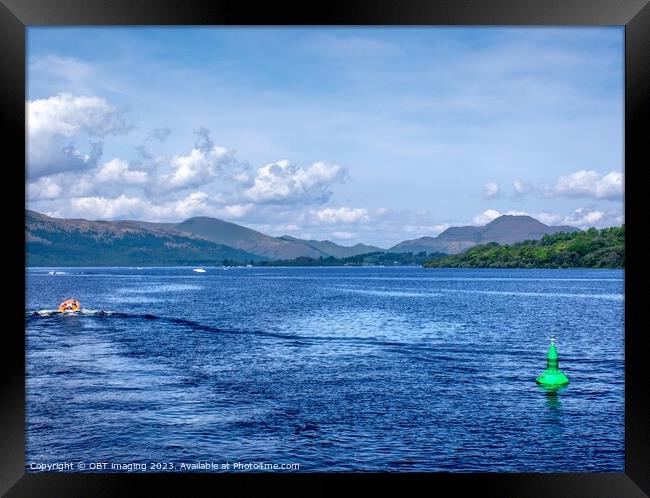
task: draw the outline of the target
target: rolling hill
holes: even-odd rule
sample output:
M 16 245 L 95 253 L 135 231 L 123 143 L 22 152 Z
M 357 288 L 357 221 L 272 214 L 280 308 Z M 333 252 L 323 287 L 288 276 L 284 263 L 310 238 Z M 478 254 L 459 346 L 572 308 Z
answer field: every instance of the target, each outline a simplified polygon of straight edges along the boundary
M 192 238 L 169 230 L 162 230 L 152 224 L 148 227 L 129 221 L 92 221 L 77 219 L 56 219 L 31 211 L 26 212 L 26 266 L 134 266 L 147 265 L 152 266 L 221 264 L 224 259 L 234 259 L 240 261 L 261 260 L 260 256 L 227 246 L 196 238 Z
M 32 211 L 26 211 L 26 235 L 28 266 L 114 266 L 127 265 L 220 264 L 224 260 L 233 260 L 241 262 L 268 260 L 288 260 L 304 257 L 309 258 L 348 257 L 382 250 L 373 246 L 360 244 L 350 247 L 341 246 L 330 241 L 307 241 L 287 236 L 273 237 L 243 226 L 209 217 L 194 217 L 179 223 L 159 223 L 135 220 L 117 221 L 92 221 L 81 219 L 64 219 L 54 218 Z
M 286 240 L 306 245 L 324 254 L 338 258 L 345 258 L 365 254 L 377 252 L 382 252 L 385 250 L 375 246 L 358 243 L 352 246 L 343 246 L 327 240 L 317 241 L 319 240 L 305 240 L 296 238 L 286 235 L 278 238 Z
M 502 215 L 484 226 L 473 226 L 451 227 L 441 233 L 436 237 L 423 237 L 416 239 L 404 241 L 390 248 L 390 252 L 411 252 L 415 254 L 423 251 L 428 253 L 441 252 L 452 254 L 456 254 L 477 245 L 495 242 L 502 244 L 510 244 L 527 240 L 537 240 L 548 234 L 579 231 L 579 229 L 571 226 L 549 226 L 529 216 Z
M 328 256 L 328 254 L 296 241 L 282 239 L 266 235 L 260 232 L 232 223 L 209 217 L 194 217 L 175 225 L 174 230 L 192 237 L 199 237 L 215 243 L 225 245 L 252 253 L 265 258 L 274 259 L 291 259 L 303 256 L 312 257 Z

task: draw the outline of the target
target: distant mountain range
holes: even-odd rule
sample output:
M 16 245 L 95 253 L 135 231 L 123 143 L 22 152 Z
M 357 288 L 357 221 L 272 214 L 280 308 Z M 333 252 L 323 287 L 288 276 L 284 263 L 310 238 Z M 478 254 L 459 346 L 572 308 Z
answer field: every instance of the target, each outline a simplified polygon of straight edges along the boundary
M 411 252 L 415 254 L 421 252 L 433 253 L 440 252 L 451 254 L 456 254 L 476 245 L 494 242 L 501 244 L 510 244 L 527 240 L 534 240 L 541 239 L 544 235 L 562 232 L 574 232 L 580 229 L 569 226 L 549 226 L 529 216 L 503 215 L 484 226 L 473 226 L 451 227 L 442 232 L 436 237 L 423 237 L 402 242 L 390 248 L 389 252 Z
M 84 266 L 199 265 L 222 264 L 224 260 L 243 262 L 267 260 L 288 260 L 300 257 L 319 258 L 342 258 L 386 250 L 374 246 L 362 244 L 343 246 L 330 241 L 304 240 L 289 236 L 273 237 L 236 224 L 209 217 L 194 217 L 179 223 L 157 223 L 133 220 L 119 221 L 92 221 L 80 219 L 57 219 L 32 211 L 26 211 L 26 242 L 27 262 L 28 266 Z M 489 242 L 510 243 L 540 238 L 544 235 L 564 231 L 577 231 L 575 227 L 556 227 L 548 226 L 528 216 L 502 216 L 482 227 L 451 227 L 436 237 L 426 237 L 402 242 L 391 248 L 387 252 L 440 252 L 455 254 L 475 245 Z
M 208 217 L 194 217 L 179 223 L 157 223 L 133 220 L 117 221 L 92 221 L 81 219 L 57 219 L 30 210 L 26 211 L 26 233 L 27 265 L 32 266 L 114 266 L 222 264 L 225 259 L 243 262 L 266 260 L 287 260 L 302 257 L 320 258 L 353 256 L 383 250 L 377 247 L 360 244 L 350 247 L 342 246 L 329 241 L 303 240 L 287 236 L 273 237 L 239 225 Z
M 285 235 L 278 238 L 285 240 L 306 245 L 329 256 L 340 258 L 350 257 L 362 254 L 366 254 L 374 252 L 384 252 L 384 249 L 375 246 L 358 243 L 353 246 L 342 246 L 328 240 L 321 241 L 315 240 L 302 240 L 286 235 Z
M 223 259 L 235 259 L 241 261 L 260 260 L 260 256 L 229 246 L 214 243 L 203 239 L 182 234 L 170 228 L 155 224 L 145 224 L 129 221 L 90 221 L 78 219 L 56 219 L 31 211 L 27 211 L 26 220 L 26 249 L 28 266 L 135 266 L 148 265 L 155 266 L 220 264 Z

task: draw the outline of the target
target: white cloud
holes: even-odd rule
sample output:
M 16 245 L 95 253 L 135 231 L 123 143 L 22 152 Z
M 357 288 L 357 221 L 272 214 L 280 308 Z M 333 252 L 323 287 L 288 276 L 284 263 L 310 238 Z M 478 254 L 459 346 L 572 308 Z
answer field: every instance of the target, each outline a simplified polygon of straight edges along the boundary
M 529 212 L 522 211 L 510 210 L 504 213 L 498 211 L 494 209 L 489 209 L 474 217 L 471 223 L 476 226 L 481 226 L 486 224 L 503 215 L 520 216 L 530 216 Z
M 287 160 L 281 160 L 258 169 L 252 186 L 244 191 L 244 195 L 249 199 L 257 203 L 273 202 L 290 204 L 295 202 L 320 203 L 327 201 L 331 195 L 331 185 L 344 179 L 345 171 L 341 166 L 322 162 L 317 162 L 307 168 L 301 168 L 292 164 Z
M 622 200 L 624 184 L 624 178 L 621 172 L 612 171 L 604 176 L 597 172 L 592 170 L 581 170 L 571 174 L 560 177 L 557 181 L 555 185 L 547 190 L 547 195 L 552 196 L 583 197 L 590 197 L 598 199 Z
M 336 232 L 332 232 L 333 237 L 337 239 L 345 240 L 349 240 L 355 238 L 355 233 L 344 231 L 334 231 Z
M 318 222 L 331 224 L 338 223 L 351 224 L 361 222 L 366 222 L 370 220 L 368 209 L 360 208 L 341 207 L 337 208 L 327 208 L 320 210 L 311 210 L 312 219 Z
M 551 226 L 568 225 L 580 228 L 586 228 L 594 226 L 598 227 L 615 226 L 622 224 L 624 219 L 623 215 L 615 212 L 608 212 L 586 208 L 578 208 L 568 215 L 544 211 L 531 216 L 546 224 Z
M 232 179 L 237 182 L 244 184 L 251 182 L 251 177 L 249 173 L 245 171 L 241 171 L 237 172 L 232 175 Z
M 184 198 L 179 200 L 166 203 L 160 206 L 156 206 L 153 208 L 159 211 L 158 217 L 179 216 L 183 218 L 186 218 L 198 215 L 205 214 L 210 211 L 210 207 L 208 203 L 209 197 L 207 193 L 199 191 L 190 194 Z
M 254 209 L 255 205 L 251 203 L 246 204 L 235 204 L 223 207 L 212 211 L 212 216 L 229 218 L 230 219 L 235 219 L 243 217 Z
M 564 219 L 564 224 L 576 226 L 580 228 L 594 226 L 601 222 L 605 216 L 604 211 L 592 210 L 585 208 L 580 208 L 575 210 L 572 214 Z
M 90 174 L 85 174 L 80 176 L 67 173 L 63 174 L 55 175 L 53 176 L 58 179 L 60 185 L 64 185 L 66 189 L 66 194 L 70 197 L 82 197 L 97 193 L 98 187 Z
M 214 210 L 208 194 L 204 192 L 199 191 L 191 193 L 182 199 L 155 204 L 150 201 L 138 197 L 122 194 L 116 197 L 96 196 L 77 197 L 70 200 L 70 211 L 66 211 L 66 216 L 75 215 L 99 219 L 121 219 L 126 218 L 156 221 L 172 219 L 177 220 L 199 215 L 210 215 Z
M 478 225 L 478 226 L 487 224 L 501 215 L 499 211 L 492 209 L 488 209 L 479 215 L 475 216 L 472 221 L 472 225 Z
M 102 154 L 102 143 L 96 139 L 128 132 L 129 126 L 125 120 L 122 113 L 103 99 L 98 97 L 78 96 L 66 93 L 62 93 L 47 99 L 38 99 L 27 103 L 28 158 L 28 175 L 34 179 L 44 175 L 66 171 L 77 171 L 94 167 Z M 86 152 L 79 150 L 74 143 L 74 139 L 86 139 Z
M 209 148 L 194 148 L 187 156 L 173 156 L 170 162 L 172 172 L 168 175 L 163 176 L 161 186 L 163 190 L 174 190 L 186 188 L 195 188 L 210 181 L 223 171 L 223 166 L 234 161 L 234 157 L 231 151 L 223 147 L 217 146 L 213 146 Z
M 52 177 L 41 177 L 36 181 L 29 184 L 27 188 L 28 194 L 28 198 L 31 200 L 56 199 L 62 194 L 63 190 L 59 184 Z
M 545 224 L 553 226 L 554 225 L 561 225 L 564 220 L 565 216 L 555 213 L 545 212 L 541 212 L 535 217 L 540 221 Z
M 99 182 L 108 182 L 117 183 L 125 185 L 140 185 L 145 184 L 148 180 L 148 175 L 146 171 L 132 170 L 127 162 L 119 159 L 113 159 L 97 169 L 97 170 L 93 177 Z
M 484 189 L 484 194 L 486 198 L 491 199 L 498 197 L 500 193 L 500 188 L 498 184 L 494 182 L 489 182 L 485 184 Z
M 129 128 L 121 113 L 104 99 L 99 97 L 77 96 L 66 93 L 62 93 L 47 99 L 34 100 L 28 103 L 28 127 L 30 134 L 39 135 L 44 134 L 71 137 L 80 131 L 84 131 L 93 136 L 102 137 L 122 133 Z
M 78 216 L 102 219 L 136 218 L 148 220 L 173 221 L 202 214 L 220 218 L 253 221 L 283 219 L 285 224 L 322 222 L 307 209 L 297 209 L 297 203 L 311 205 L 324 202 L 330 197 L 332 184 L 343 179 L 346 171 L 340 166 L 319 161 L 305 168 L 295 166 L 286 161 L 280 161 L 253 171 L 247 163 L 238 161 L 233 151 L 214 144 L 210 138 L 208 130 L 201 128 L 196 133 L 200 138 L 188 154 L 166 157 L 145 151 L 133 163 L 117 157 L 94 167 L 86 166 L 83 172 L 67 169 L 38 177 L 27 185 L 31 208 L 62 217 Z M 52 134 L 76 136 L 85 124 L 72 120 L 63 119 L 38 122 L 35 130 L 47 130 Z M 341 209 L 319 214 L 322 219 L 335 218 L 346 220 L 357 220 L 358 211 Z M 90 158 L 80 156 L 78 160 L 90 163 Z M 388 212 L 384 207 L 377 210 L 378 215 Z M 332 222 L 333 230 L 337 229 L 336 222 Z
M 139 198 L 131 197 L 121 195 L 116 198 L 110 198 L 99 196 L 73 198 L 70 202 L 70 206 L 73 213 L 79 215 L 90 218 L 105 219 L 113 219 L 119 217 L 127 217 L 136 216 L 143 213 L 147 206 L 146 202 Z
M 196 216 L 207 216 L 230 219 L 240 218 L 250 212 L 256 206 L 248 204 L 218 205 L 208 193 L 201 191 L 195 191 L 182 198 L 158 203 L 139 197 L 123 194 L 113 197 L 103 195 L 89 196 L 84 196 L 72 198 L 63 213 L 59 210 L 49 211 L 53 216 L 78 216 L 95 219 L 140 219 L 150 221 L 176 221 Z

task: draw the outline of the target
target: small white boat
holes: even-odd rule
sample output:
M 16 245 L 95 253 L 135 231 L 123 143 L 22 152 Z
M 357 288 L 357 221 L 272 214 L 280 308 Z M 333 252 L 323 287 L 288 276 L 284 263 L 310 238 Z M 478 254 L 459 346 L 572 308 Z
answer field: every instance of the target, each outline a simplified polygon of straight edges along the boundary
M 206 271 L 205 269 L 201 268 L 197 268 L 193 269 L 193 272 L 201 273 L 205 273 Z

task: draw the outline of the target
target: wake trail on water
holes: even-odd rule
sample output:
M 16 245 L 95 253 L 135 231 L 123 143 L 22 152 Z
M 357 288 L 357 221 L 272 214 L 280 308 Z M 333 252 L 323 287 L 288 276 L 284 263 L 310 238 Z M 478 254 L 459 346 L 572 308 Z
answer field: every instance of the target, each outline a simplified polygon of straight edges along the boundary
M 26 312 L 27 323 L 37 323 L 41 320 L 46 321 L 65 319 L 75 316 L 79 317 L 98 318 L 105 320 L 130 320 L 155 321 L 188 328 L 193 331 L 199 331 L 211 333 L 268 337 L 288 341 L 297 344 L 313 344 L 327 342 L 370 344 L 386 347 L 400 347 L 405 353 L 411 350 L 430 350 L 439 352 L 449 349 L 453 350 L 452 346 L 445 347 L 440 345 L 416 344 L 379 337 L 365 337 L 324 335 L 312 336 L 288 332 L 277 332 L 268 330 L 242 329 L 227 329 L 182 318 L 156 315 L 152 314 L 130 313 L 111 311 L 86 309 L 77 312 L 67 313 L 62 313 L 56 310 L 43 310 Z
M 109 319 L 132 320 L 159 321 L 188 327 L 194 330 L 202 330 L 212 332 L 221 332 L 242 333 L 242 331 L 228 330 L 223 329 L 213 326 L 181 318 L 160 316 L 152 314 L 130 313 L 106 310 L 101 310 L 85 309 L 73 312 L 61 312 L 55 309 L 42 309 L 44 310 L 26 311 L 26 318 L 28 323 L 37 321 L 40 319 L 53 319 L 75 317 L 97 317 Z
M 36 317 L 41 316 L 45 317 L 50 316 L 55 316 L 59 315 L 64 316 L 82 315 L 91 316 L 107 316 L 119 314 L 117 312 L 109 311 L 88 309 L 84 309 L 77 311 L 68 311 L 62 312 L 56 309 L 42 309 L 44 310 L 31 311 L 27 311 L 26 314 L 27 317 Z

